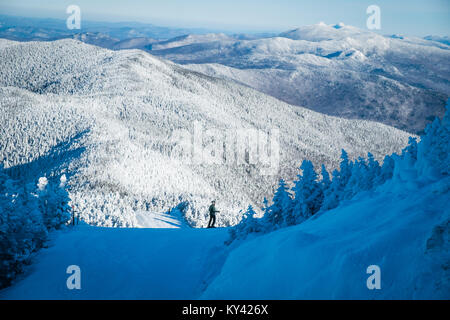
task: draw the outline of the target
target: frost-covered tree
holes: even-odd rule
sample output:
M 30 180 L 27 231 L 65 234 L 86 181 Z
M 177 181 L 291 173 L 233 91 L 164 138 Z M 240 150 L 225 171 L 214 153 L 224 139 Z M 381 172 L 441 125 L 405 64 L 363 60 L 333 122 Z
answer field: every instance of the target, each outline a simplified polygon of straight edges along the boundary
M 350 199 L 357 193 L 362 190 L 367 190 L 366 185 L 367 187 L 367 181 L 365 180 L 368 175 L 368 166 L 363 158 L 359 157 L 354 163 L 352 167 L 352 172 L 350 177 L 345 187 L 343 195 L 343 199 Z
M 22 272 L 24 266 L 29 263 L 32 253 L 42 247 L 47 238 L 48 230 L 61 227 L 70 217 L 67 203 L 68 195 L 64 188 L 65 180 L 61 181 L 60 185 L 54 186 L 48 183 L 47 179 L 40 178 L 37 186 L 33 183 L 28 184 L 10 179 L 5 173 L 2 165 L 0 172 L 0 282 L 0 288 L 9 285 L 18 273 Z
M 400 155 L 396 154 L 392 155 L 394 162 L 395 162 L 393 174 L 393 179 L 402 182 L 397 185 L 403 184 L 403 188 L 407 187 L 409 183 L 416 180 L 417 176 L 417 171 L 415 167 L 417 161 L 417 157 L 418 143 L 416 138 L 410 137 L 408 146 L 403 149 Z
M 47 178 L 43 177 L 39 178 L 36 191 L 39 201 L 40 210 L 42 213 L 45 225 L 49 230 L 58 228 L 70 220 L 70 207 L 68 204 L 68 192 L 65 190 L 66 178 L 64 174 L 60 179 L 59 185 L 49 185 Z
M 329 173 L 326 168 L 324 164 L 322 164 L 321 169 L 321 177 L 322 177 L 321 181 L 320 185 L 321 184 L 322 191 L 325 192 L 329 187 L 331 183 L 331 181 Z
M 25 186 L 21 186 L 16 182 L 10 179 L 5 180 L 3 174 L 0 198 L 0 288 L 9 285 L 16 275 L 22 272 L 24 265 L 28 264 L 32 253 L 42 246 L 47 237 L 47 230 L 43 222 L 37 199 Z
M 425 133 L 417 147 L 417 162 L 416 166 L 419 176 L 426 177 L 430 179 L 437 179 L 450 174 L 450 98 L 447 102 L 447 111 L 441 122 L 438 117 L 425 129 Z
M 375 177 L 374 184 L 375 185 L 381 185 L 385 183 L 386 181 L 391 179 L 394 171 L 395 163 L 394 159 L 390 156 L 386 155 L 383 161 L 383 164 L 380 169 L 379 174 L 379 175 Z
M 263 213 L 264 216 L 268 210 L 269 206 L 268 201 L 266 197 L 264 197 L 263 204 L 263 205 L 261 209 Z
M 332 209 L 338 206 L 339 202 L 343 199 L 345 195 L 344 191 L 347 184 L 351 176 L 352 172 L 352 164 L 349 160 L 347 152 L 344 150 L 342 150 L 340 166 L 340 170 L 334 170 L 332 174 L 332 180 L 330 186 L 326 191 L 324 197 L 323 204 L 321 210 L 324 211 Z
M 343 149 L 342 151 L 341 158 L 339 174 L 340 185 L 343 187 L 347 184 L 351 176 L 353 163 L 349 160 L 347 152 Z
M 352 173 L 350 178 L 345 188 L 345 199 L 350 199 L 354 196 L 361 191 L 371 190 L 375 184 L 375 180 L 380 174 L 381 169 L 378 161 L 376 161 L 371 153 L 368 153 L 367 160 L 360 157 L 354 163 L 352 167 Z
M 266 224 L 266 226 L 269 230 L 278 228 L 284 226 L 286 223 L 286 217 L 290 216 L 292 208 L 292 202 L 285 180 L 281 179 L 277 190 L 274 195 L 272 205 L 268 208 L 266 213 L 264 217 Z
M 379 162 L 374 158 L 373 154 L 369 152 L 368 154 L 367 163 L 367 172 L 365 190 L 369 190 L 373 188 L 375 185 L 376 178 L 380 175 L 381 171 L 381 167 Z
M 225 243 L 228 244 L 237 239 L 243 239 L 247 237 L 251 233 L 256 233 L 264 231 L 265 229 L 261 222 L 262 219 L 255 217 L 256 213 L 251 205 L 249 205 L 246 211 L 243 215 L 240 223 L 230 229 L 230 238 Z
M 339 203 L 339 172 L 336 168 L 332 173 L 332 179 L 328 189 L 327 188 L 324 192 L 324 199 L 322 204 L 321 211 L 324 211 L 337 207 Z
M 415 161 L 417 159 L 418 143 L 417 138 L 413 137 L 409 137 L 408 145 L 402 151 L 402 156 L 405 157 L 409 157 Z
M 323 192 L 312 162 L 308 160 L 304 160 L 300 168 L 302 173 L 295 182 L 293 189 L 295 196 L 293 203 L 293 208 L 288 216 L 286 216 L 286 223 L 289 225 L 297 224 L 303 221 L 319 211 L 323 200 Z

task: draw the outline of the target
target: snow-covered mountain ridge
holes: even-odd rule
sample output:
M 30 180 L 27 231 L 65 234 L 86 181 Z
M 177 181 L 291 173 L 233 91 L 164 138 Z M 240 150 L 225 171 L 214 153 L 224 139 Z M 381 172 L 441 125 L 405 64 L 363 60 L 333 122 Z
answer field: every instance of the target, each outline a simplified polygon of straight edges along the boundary
M 317 164 L 325 163 L 331 169 L 337 166 L 341 149 L 346 149 L 351 157 L 364 156 L 370 151 L 378 159 L 401 149 L 406 145 L 409 134 L 381 124 L 368 121 L 339 119 L 290 105 L 247 87 L 188 70 L 176 64 L 158 59 L 140 50 L 111 51 L 72 40 L 21 43 L 5 40 L 0 40 L 0 102 L 1 114 L 0 157 L 11 175 L 33 181 L 44 174 L 51 178 L 65 172 L 69 179 L 71 199 L 83 220 L 91 224 L 107 226 L 139 226 L 136 212 L 164 212 L 184 202 L 189 203 L 186 216 L 198 226 L 206 223 L 206 208 L 211 199 L 217 199 L 223 211 L 218 222 L 223 225 L 235 224 L 240 218 L 239 211 L 251 203 L 260 203 L 264 196 L 270 196 L 279 177 L 292 180 L 297 173 L 296 167 L 306 158 Z M 186 162 L 172 154 L 180 141 L 174 139 L 174 132 L 193 133 L 196 122 L 203 131 L 214 129 L 217 135 L 244 129 L 251 129 L 270 134 L 274 129 L 279 131 L 280 162 L 276 175 L 260 175 L 261 164 L 214 164 Z M 201 145 L 214 149 L 212 142 L 217 136 L 205 136 Z
M 275 37 L 246 40 L 210 36 L 206 38 L 198 35 L 191 35 L 187 44 L 184 38 L 176 38 L 166 41 L 164 46 L 152 45 L 151 53 L 178 63 L 186 64 L 188 68 L 213 76 L 235 80 L 294 105 L 303 106 L 319 112 L 349 118 L 375 120 L 414 133 L 421 132 L 433 117 L 443 115 L 445 103 L 450 93 L 450 64 L 450 47 L 444 43 L 412 37 L 398 36 L 387 36 L 345 25 L 328 25 L 321 23 L 316 25 L 306 26 L 282 33 Z
M 68 37 L 109 49 L 140 49 L 184 65 L 193 70 L 217 77 L 234 80 L 291 104 L 304 107 L 327 114 L 352 119 L 365 119 L 384 123 L 412 133 L 421 133 L 427 123 L 435 117 L 443 115 L 445 102 L 450 94 L 449 64 L 450 54 L 447 37 L 429 37 L 422 38 L 400 35 L 383 35 L 344 24 L 328 25 L 324 23 L 304 26 L 278 34 L 238 34 L 208 33 L 185 30 L 186 34 L 180 34 L 181 30 L 151 32 L 155 27 L 130 23 L 126 26 L 122 24 L 112 25 L 97 23 L 89 23 L 77 33 L 56 29 L 45 29 L 46 22 L 36 22 L 40 28 L 30 27 L 30 22 L 0 16 L 4 21 L 4 27 L 0 29 L 0 36 L 8 39 L 49 41 Z M 23 24 L 25 28 L 7 27 L 11 24 L 19 26 Z

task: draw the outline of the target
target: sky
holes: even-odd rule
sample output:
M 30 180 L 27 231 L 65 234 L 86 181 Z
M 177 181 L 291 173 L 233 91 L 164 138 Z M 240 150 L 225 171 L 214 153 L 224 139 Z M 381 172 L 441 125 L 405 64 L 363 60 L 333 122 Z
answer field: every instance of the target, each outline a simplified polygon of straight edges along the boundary
M 450 0 L 304 0 L 157 0 L 127 0 L 123 1 L 103 0 L 0 0 L 0 13 L 31 17 L 67 18 L 66 9 L 69 5 L 77 5 L 81 8 L 82 19 L 94 21 L 135 21 L 170 27 L 203 28 L 235 32 L 285 31 L 298 27 L 323 22 L 330 24 L 342 23 L 366 29 L 366 21 L 368 17 L 366 10 L 369 5 L 378 5 L 381 10 L 381 34 L 399 34 L 420 36 L 431 35 L 437 35 L 446 36 L 450 35 Z

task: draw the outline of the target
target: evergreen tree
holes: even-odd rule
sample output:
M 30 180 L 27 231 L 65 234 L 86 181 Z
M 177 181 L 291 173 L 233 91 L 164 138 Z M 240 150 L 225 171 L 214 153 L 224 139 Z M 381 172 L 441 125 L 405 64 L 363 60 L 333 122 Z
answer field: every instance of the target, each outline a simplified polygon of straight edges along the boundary
M 321 187 L 324 193 L 326 189 L 328 189 L 331 183 L 330 176 L 324 164 L 322 164 L 321 171 L 321 176 L 322 178 L 321 183 Z
M 345 186 L 343 199 L 350 199 L 357 193 L 362 190 L 365 182 L 364 180 L 366 176 L 367 166 L 363 158 L 359 157 L 355 162 L 352 168 L 352 172 L 350 178 Z
M 437 117 L 432 124 L 428 125 L 425 131 L 425 136 L 421 137 L 421 141 L 417 148 L 417 165 L 416 165 L 418 172 L 421 177 L 426 177 L 430 179 L 436 179 L 450 175 L 450 98 L 447 102 L 447 111 L 441 122 Z
M 384 159 L 382 165 L 379 170 L 379 174 L 375 176 L 374 181 L 374 186 L 383 185 L 386 181 L 391 179 L 393 175 L 395 165 L 395 161 L 394 160 L 391 156 L 387 155 Z
M 265 216 L 269 209 L 269 206 L 268 201 L 266 197 L 264 197 L 263 204 L 262 208 L 261 209 L 263 213 L 263 216 Z
M 379 163 L 376 159 L 375 161 L 373 154 L 369 152 L 368 154 L 367 163 L 367 170 L 365 180 L 366 180 L 364 190 L 371 190 L 375 185 L 375 181 L 380 174 L 381 172 L 381 168 Z
M 300 168 L 302 171 L 302 175 L 298 175 L 298 179 L 295 183 L 293 190 L 295 195 L 293 202 L 293 208 L 290 215 L 286 216 L 286 221 L 288 225 L 293 225 L 301 222 L 316 213 L 321 207 L 323 199 L 323 194 L 321 186 L 318 180 L 317 174 L 314 169 L 312 162 L 308 160 L 304 160 Z
M 331 182 L 330 186 L 325 192 L 323 203 L 321 210 L 324 211 L 332 209 L 338 206 L 339 202 L 343 199 L 345 194 L 344 191 L 347 184 L 351 176 L 352 172 L 352 163 L 349 161 L 347 152 L 344 150 L 342 150 L 340 166 L 340 171 L 334 170 L 332 174 L 333 178 Z
M 409 157 L 415 161 L 416 159 L 417 161 L 417 155 L 418 145 L 417 138 L 411 137 L 409 137 L 408 146 L 402 150 L 402 156 L 405 157 Z
M 48 236 L 48 230 L 58 228 L 70 218 L 67 202 L 68 196 L 65 190 L 65 179 L 62 179 L 60 185 L 55 188 L 50 187 L 46 178 L 40 178 L 37 187 L 34 183 L 26 184 L 11 180 L 5 173 L 1 165 L 0 176 L 0 289 L 10 284 L 17 274 L 22 272 L 24 264 L 27 264 L 33 252 L 42 247 Z
M 25 186 L 20 187 L 16 182 L 10 179 L 5 179 L 4 175 L 0 174 L 2 183 L 0 197 L 0 288 L 9 285 L 11 281 L 17 274 L 22 272 L 24 265 L 28 263 L 31 254 L 42 246 L 47 237 L 47 231 L 43 222 L 36 197 L 31 194 Z
M 400 181 L 398 182 L 414 181 L 417 177 L 417 171 L 415 167 L 417 160 L 417 156 L 418 144 L 416 138 L 410 137 L 408 146 L 403 149 L 401 155 L 393 155 L 395 163 L 393 175 L 393 179 Z
M 60 179 L 59 185 L 51 185 L 45 177 L 39 178 L 36 192 L 38 196 L 40 209 L 42 213 L 45 224 L 48 230 L 57 229 L 62 225 L 66 223 L 70 220 L 70 207 L 68 204 L 68 192 L 65 190 L 66 180 L 65 174 Z
M 246 212 L 244 213 L 243 217 L 242 222 L 245 226 L 245 234 L 251 233 L 254 232 L 258 232 L 262 229 L 261 228 L 259 224 L 259 219 L 255 217 L 256 213 L 251 205 L 249 205 Z
M 274 196 L 272 205 L 268 209 L 265 216 L 265 220 L 267 224 L 267 228 L 271 230 L 281 227 L 286 224 L 285 218 L 291 214 L 290 212 L 292 209 L 292 200 L 289 194 L 285 181 L 282 178 L 279 183 L 279 186 Z
M 353 163 L 349 160 L 347 152 L 343 149 L 342 148 L 341 160 L 340 164 L 339 177 L 339 183 L 341 187 L 341 190 L 343 190 L 345 186 L 348 182 L 351 176 Z
M 252 206 L 249 205 L 246 212 L 243 215 L 241 220 L 239 224 L 231 228 L 229 232 L 230 238 L 224 243 L 228 244 L 237 239 L 245 239 L 250 233 L 254 233 L 263 231 L 263 229 L 259 219 L 255 217 L 255 212 Z

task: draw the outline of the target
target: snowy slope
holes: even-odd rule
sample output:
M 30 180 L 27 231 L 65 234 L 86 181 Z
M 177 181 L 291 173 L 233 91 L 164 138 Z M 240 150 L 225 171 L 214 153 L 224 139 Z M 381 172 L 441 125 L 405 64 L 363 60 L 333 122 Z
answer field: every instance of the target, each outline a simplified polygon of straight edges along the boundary
M 104 228 L 81 226 L 72 230 L 55 233 L 48 249 L 42 249 L 35 258 L 35 262 L 25 275 L 11 287 L 0 291 L 0 299 L 385 299 L 450 299 L 450 280 L 448 268 L 450 259 L 448 194 L 450 190 L 449 178 L 433 184 L 402 184 L 390 182 L 374 192 L 364 194 L 334 209 L 294 227 L 287 228 L 228 247 L 223 243 L 227 238 L 227 229 L 162 229 Z M 81 290 L 67 290 L 65 269 L 73 263 L 81 267 Z M 366 286 L 367 275 L 366 270 L 369 265 L 378 265 L 381 269 L 381 290 L 368 290 Z
M 222 265 L 226 252 L 222 247 L 227 235 L 226 229 L 145 229 L 123 228 L 104 228 L 81 226 L 72 230 L 55 233 L 48 249 L 42 249 L 36 258 L 36 262 L 22 280 L 11 287 L 0 291 L 0 299 L 191 299 L 199 296 L 209 282 L 218 272 L 217 266 Z M 65 272 L 68 266 L 74 264 L 80 267 L 82 275 L 81 290 L 67 290 L 66 281 L 68 276 Z
M 351 26 L 347 26 L 342 23 L 334 25 L 328 25 L 322 22 L 314 25 L 309 25 L 300 27 L 296 29 L 290 30 L 286 32 L 281 33 L 280 36 L 294 40 L 304 40 L 309 41 L 318 42 L 326 40 L 341 39 L 348 37 L 354 37 L 359 35 L 365 31 L 363 31 L 357 28 Z
M 337 208 L 296 226 L 280 230 L 244 243 L 229 255 L 219 275 L 200 297 L 206 299 L 411 299 L 450 299 L 450 276 L 449 272 L 450 252 L 449 240 L 450 224 L 450 210 L 448 206 L 450 183 L 449 178 L 433 184 L 417 187 L 409 187 L 404 183 L 389 182 L 376 192 L 363 194 Z M 370 265 L 378 265 L 381 270 L 381 290 L 367 290 L 366 281 L 369 276 L 365 271 Z
M 443 116 L 445 102 L 450 92 L 449 79 L 450 69 L 450 47 L 442 43 L 411 37 L 395 36 L 385 36 L 341 24 L 332 26 L 321 23 L 285 32 L 276 37 L 247 40 L 233 40 L 210 36 L 211 40 L 193 37 L 191 41 L 186 44 L 176 39 L 166 41 L 172 45 L 164 47 L 153 46 L 151 53 L 179 63 L 186 64 L 189 68 L 212 76 L 235 80 L 294 105 L 304 106 L 316 111 L 348 118 L 367 119 L 381 122 L 414 133 L 422 131 L 426 123 L 435 116 Z
M 239 210 L 252 203 L 260 204 L 264 196 L 270 196 L 278 178 L 293 179 L 302 160 L 308 158 L 316 164 L 324 163 L 331 169 L 337 166 L 341 150 L 346 149 L 351 157 L 364 156 L 371 151 L 379 161 L 386 155 L 400 150 L 406 145 L 409 134 L 384 125 L 367 121 L 353 121 L 327 116 L 299 107 L 294 107 L 247 87 L 187 70 L 178 65 L 160 60 L 140 50 L 111 51 L 72 40 L 21 43 L 1 40 L 0 48 L 0 159 L 13 177 L 34 181 L 43 174 L 50 178 L 65 172 L 69 179 L 71 199 L 84 220 L 91 224 L 106 226 L 146 226 L 138 221 L 135 213 L 150 212 L 165 212 L 181 203 L 188 202 L 187 215 L 197 226 L 206 225 L 207 207 L 212 199 L 216 198 L 222 211 L 218 222 L 222 225 L 235 224 L 239 218 Z M 204 129 L 215 129 L 220 142 L 223 133 L 238 133 L 242 129 L 253 129 L 265 133 L 279 130 L 280 161 L 273 176 L 260 174 L 265 164 L 223 162 L 214 164 L 190 162 L 174 153 L 180 144 L 173 132 L 193 133 L 195 121 Z M 210 148 L 216 146 L 205 137 L 201 144 Z

